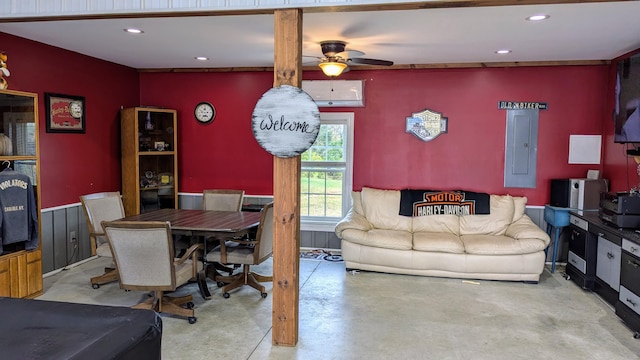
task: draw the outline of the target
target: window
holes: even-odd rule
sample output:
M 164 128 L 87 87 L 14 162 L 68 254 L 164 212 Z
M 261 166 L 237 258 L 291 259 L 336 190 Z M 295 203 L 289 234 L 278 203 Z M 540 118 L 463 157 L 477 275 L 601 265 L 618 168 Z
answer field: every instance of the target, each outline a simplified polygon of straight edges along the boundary
M 321 127 L 315 143 L 305 152 L 301 156 L 301 202 L 300 207 L 302 230 L 333 231 L 336 223 L 345 215 L 351 205 L 353 136 L 353 113 L 321 113 Z

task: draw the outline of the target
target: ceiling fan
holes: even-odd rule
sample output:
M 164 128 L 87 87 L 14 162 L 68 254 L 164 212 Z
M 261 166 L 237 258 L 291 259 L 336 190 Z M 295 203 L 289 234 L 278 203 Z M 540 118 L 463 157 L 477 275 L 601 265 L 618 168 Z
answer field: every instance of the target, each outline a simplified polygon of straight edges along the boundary
M 324 57 L 318 58 L 320 61 L 318 65 L 326 75 L 331 77 L 338 76 L 345 71 L 348 71 L 348 64 L 359 65 L 366 65 L 389 66 L 393 65 L 393 61 L 356 57 L 351 57 L 363 55 L 365 53 L 357 50 L 345 50 L 346 42 L 337 40 L 321 41 L 320 44 Z

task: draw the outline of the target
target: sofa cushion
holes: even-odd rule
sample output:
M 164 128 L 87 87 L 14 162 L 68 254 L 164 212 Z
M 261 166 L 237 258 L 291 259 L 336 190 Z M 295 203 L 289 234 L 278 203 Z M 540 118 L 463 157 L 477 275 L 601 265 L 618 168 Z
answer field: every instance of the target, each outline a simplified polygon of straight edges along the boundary
M 465 249 L 463 244 L 458 235 L 450 232 L 414 232 L 413 237 L 413 249 L 419 251 L 443 252 L 448 253 L 464 253 Z
M 413 245 L 412 242 L 412 233 L 406 231 L 379 229 L 373 229 L 368 231 L 364 232 L 364 236 L 357 241 L 363 245 L 374 247 L 401 250 L 411 250 Z
M 400 190 L 383 190 L 364 187 L 361 192 L 361 198 L 363 211 L 365 216 L 374 227 L 380 229 L 397 230 L 401 230 L 409 232 L 412 230 L 412 218 L 399 215 L 400 199 Z
M 512 197 L 514 204 L 514 216 L 512 222 L 512 223 L 518 221 L 525 214 L 527 201 L 527 197 L 519 197 L 515 196 L 513 197 Z
M 422 232 L 445 233 L 450 233 L 458 236 L 460 232 L 460 220 L 458 215 L 430 215 L 428 216 L 421 216 L 413 217 L 412 222 L 412 228 L 413 232 Z
M 460 217 L 460 235 L 476 234 L 497 235 L 503 235 L 514 217 L 514 201 L 510 195 L 491 195 L 490 200 L 491 207 L 489 215 L 468 215 Z
M 351 197 L 352 196 L 353 211 L 358 214 L 364 216 L 364 211 L 362 206 L 361 193 L 357 191 L 352 191 Z
M 482 255 L 516 255 L 534 253 L 543 250 L 545 246 L 544 242 L 538 239 L 525 239 L 517 240 L 508 236 L 494 235 L 463 235 L 459 237 L 464 246 L 466 254 Z

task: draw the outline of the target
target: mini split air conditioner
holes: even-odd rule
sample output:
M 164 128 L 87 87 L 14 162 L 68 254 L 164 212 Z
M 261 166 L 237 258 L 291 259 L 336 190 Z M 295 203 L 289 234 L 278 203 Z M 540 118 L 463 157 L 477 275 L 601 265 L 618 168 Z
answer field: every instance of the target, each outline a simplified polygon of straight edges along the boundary
M 306 80 L 302 82 L 302 89 L 311 96 L 316 103 L 318 107 L 364 107 L 363 80 Z

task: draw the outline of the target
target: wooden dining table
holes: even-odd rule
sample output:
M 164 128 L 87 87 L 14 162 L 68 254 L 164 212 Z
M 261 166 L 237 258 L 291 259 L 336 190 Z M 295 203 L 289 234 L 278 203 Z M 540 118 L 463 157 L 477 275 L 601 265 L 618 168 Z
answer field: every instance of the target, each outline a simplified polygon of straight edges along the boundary
M 122 221 L 166 221 L 170 223 L 172 234 L 187 236 L 193 239 L 212 237 L 221 240 L 242 237 L 257 229 L 261 218 L 261 213 L 253 211 L 224 211 L 177 209 L 161 209 L 130 216 L 120 219 Z M 207 241 L 203 241 L 204 245 L 204 269 L 198 277 L 198 284 L 203 298 L 209 299 L 211 294 L 206 283 L 207 275 L 215 274 L 215 270 L 211 271 L 205 260 Z

